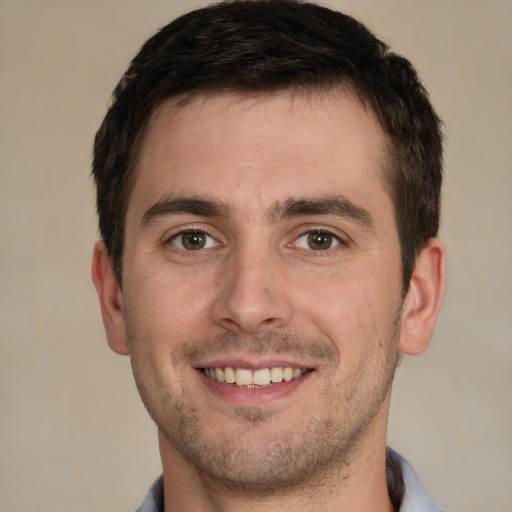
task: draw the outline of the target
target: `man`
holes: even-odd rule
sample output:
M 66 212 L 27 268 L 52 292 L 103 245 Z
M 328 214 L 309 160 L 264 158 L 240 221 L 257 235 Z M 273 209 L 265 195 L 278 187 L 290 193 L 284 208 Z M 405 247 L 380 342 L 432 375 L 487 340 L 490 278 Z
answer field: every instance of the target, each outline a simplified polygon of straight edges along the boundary
M 354 19 L 312 4 L 286 0 L 222 2 L 187 14 L 162 29 L 143 46 L 114 92 L 113 103 L 97 135 L 93 167 L 102 240 L 95 245 L 92 271 L 110 347 L 117 353 L 130 355 L 135 379 L 144 404 L 158 427 L 163 471 L 139 511 L 326 510 L 361 511 L 436 511 L 407 462 L 385 446 L 391 386 L 399 354 L 419 355 L 428 346 L 445 287 L 444 248 L 437 237 L 441 180 L 441 125 L 409 61 L 394 54 Z

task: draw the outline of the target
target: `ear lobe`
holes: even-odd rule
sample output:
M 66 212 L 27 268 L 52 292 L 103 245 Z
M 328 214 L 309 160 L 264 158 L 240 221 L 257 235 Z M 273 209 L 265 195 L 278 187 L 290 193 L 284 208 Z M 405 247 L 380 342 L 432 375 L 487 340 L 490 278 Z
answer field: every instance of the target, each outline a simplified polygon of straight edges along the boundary
M 402 310 L 401 332 L 399 346 L 399 350 L 402 354 L 411 355 L 417 355 L 423 352 L 428 348 L 443 297 L 446 283 L 445 252 L 444 247 L 440 239 L 432 237 L 418 255 L 407 295 Z
M 129 355 L 129 348 L 126 333 L 123 298 L 119 284 L 112 268 L 111 261 L 106 245 L 103 241 L 97 241 L 94 248 L 91 272 L 93 282 L 99 297 L 102 317 L 109 345 L 113 351 L 121 355 Z

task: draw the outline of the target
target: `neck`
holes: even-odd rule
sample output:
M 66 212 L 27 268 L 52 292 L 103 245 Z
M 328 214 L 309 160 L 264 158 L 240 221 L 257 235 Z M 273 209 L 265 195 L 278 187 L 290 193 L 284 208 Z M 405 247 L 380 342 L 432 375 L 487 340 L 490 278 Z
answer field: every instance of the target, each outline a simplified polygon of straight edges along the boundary
M 255 512 L 272 510 L 302 512 L 334 511 L 359 512 L 371 510 L 377 512 L 393 512 L 394 508 L 389 496 L 386 477 L 386 465 L 385 424 L 383 428 L 373 429 L 366 441 L 343 467 L 330 467 L 303 484 L 294 488 L 289 488 L 277 493 L 259 495 L 253 492 L 246 492 L 238 486 L 236 489 L 203 473 L 183 459 L 160 431 L 159 434 L 160 448 L 164 474 L 164 492 L 165 512 L 173 512 L 177 510 L 184 512 L 233 512 L 241 510 L 248 510 Z

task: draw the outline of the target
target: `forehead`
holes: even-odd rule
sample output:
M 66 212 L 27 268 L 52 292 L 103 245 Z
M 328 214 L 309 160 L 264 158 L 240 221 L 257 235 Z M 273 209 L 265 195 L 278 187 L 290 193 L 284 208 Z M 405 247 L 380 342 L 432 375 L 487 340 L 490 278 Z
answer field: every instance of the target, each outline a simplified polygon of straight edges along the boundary
M 218 194 L 223 199 L 255 202 L 255 198 L 278 201 L 281 194 L 304 195 L 304 190 L 309 188 L 311 193 L 331 193 L 333 189 L 341 186 L 363 195 L 371 194 L 369 183 L 383 187 L 383 168 L 386 161 L 385 138 L 375 115 L 352 94 L 342 90 L 328 93 L 293 94 L 281 93 L 254 95 L 231 93 L 219 93 L 166 100 L 155 112 L 148 126 L 142 143 L 130 202 L 148 207 L 166 195 L 198 193 Z

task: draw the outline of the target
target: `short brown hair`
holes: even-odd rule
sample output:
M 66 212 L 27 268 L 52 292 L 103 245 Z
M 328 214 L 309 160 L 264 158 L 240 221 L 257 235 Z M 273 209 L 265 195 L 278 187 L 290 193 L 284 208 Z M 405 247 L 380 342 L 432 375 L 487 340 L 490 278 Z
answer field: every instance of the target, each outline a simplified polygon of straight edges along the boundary
M 347 87 L 375 112 L 388 139 L 389 161 L 384 172 L 394 206 L 401 246 L 403 289 L 407 291 L 417 255 L 428 239 L 437 235 L 439 225 L 440 195 L 442 179 L 442 143 L 441 124 L 413 67 L 408 60 L 392 52 L 364 26 L 350 16 L 310 3 L 293 0 L 236 0 L 226 1 L 185 14 L 163 28 L 145 43 L 114 90 L 112 104 L 95 138 L 93 166 L 92 170 L 96 185 L 100 233 L 107 246 L 117 278 L 121 284 L 125 217 L 140 143 L 148 121 L 155 108 L 168 98 L 179 95 L 219 91 L 262 93 L 285 90 L 302 92 Z

